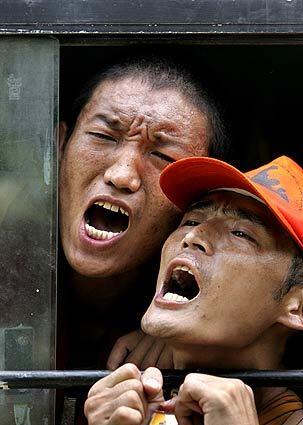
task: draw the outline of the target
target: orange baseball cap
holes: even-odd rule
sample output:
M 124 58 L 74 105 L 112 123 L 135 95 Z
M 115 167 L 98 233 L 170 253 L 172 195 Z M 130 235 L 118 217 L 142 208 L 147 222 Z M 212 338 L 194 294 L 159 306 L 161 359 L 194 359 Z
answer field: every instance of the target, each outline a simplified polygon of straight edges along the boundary
M 257 169 L 244 173 L 232 166 L 222 161 L 206 157 L 197 157 L 182 159 L 166 167 L 160 175 L 160 185 L 164 193 L 170 201 L 182 210 L 184 210 L 204 193 L 216 189 L 237 189 L 246 191 L 262 200 L 272 212 L 301 249 L 303 249 L 303 169 L 291 159 L 286 156 L 282 156 Z

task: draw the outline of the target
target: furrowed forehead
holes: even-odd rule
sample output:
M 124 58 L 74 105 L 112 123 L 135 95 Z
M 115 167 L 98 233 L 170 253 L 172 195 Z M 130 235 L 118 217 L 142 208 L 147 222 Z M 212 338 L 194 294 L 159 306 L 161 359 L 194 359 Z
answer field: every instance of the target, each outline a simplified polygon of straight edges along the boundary
M 250 210 L 252 208 L 241 206 L 236 206 L 229 202 L 229 200 L 226 202 L 218 200 L 210 199 L 205 194 L 205 198 L 190 205 L 186 212 L 196 211 L 215 212 L 221 210 L 226 217 L 230 217 L 238 219 L 251 221 L 253 223 L 264 227 L 268 227 L 262 218 L 262 214 L 258 214 L 258 212 Z M 252 205 L 256 205 L 257 201 L 250 199 L 247 201 Z M 261 206 L 262 209 L 266 207 Z M 243 199 L 247 200 L 247 198 Z

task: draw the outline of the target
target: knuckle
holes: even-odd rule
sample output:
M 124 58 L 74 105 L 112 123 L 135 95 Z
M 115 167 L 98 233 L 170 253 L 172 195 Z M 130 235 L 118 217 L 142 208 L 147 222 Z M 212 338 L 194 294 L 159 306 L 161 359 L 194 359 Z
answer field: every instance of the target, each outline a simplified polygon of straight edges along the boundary
M 96 382 L 90 389 L 88 393 L 88 396 L 86 397 L 91 397 L 93 396 L 100 391 L 98 388 L 100 384 L 101 380 L 100 380 Z
M 96 401 L 94 397 L 89 397 L 85 402 L 84 406 L 84 410 L 85 414 L 91 413 L 96 407 Z
M 217 394 L 218 396 L 218 400 L 220 400 L 221 405 L 226 407 L 227 408 L 239 398 L 246 390 L 245 385 L 241 380 L 237 379 L 227 379 L 224 386 Z
M 99 414 L 95 412 L 91 412 L 91 413 L 88 414 L 90 415 L 86 415 L 87 421 L 88 419 L 88 424 L 91 425 L 96 425 L 101 422 L 100 414 Z
M 230 379 L 228 381 L 226 389 L 229 394 L 232 395 L 237 395 L 237 394 L 245 389 L 245 385 L 242 380 L 236 379 Z
M 238 379 L 237 382 L 237 391 L 246 392 L 246 387 L 245 383 L 241 380 Z
M 121 406 L 117 408 L 114 414 L 115 418 L 116 418 L 122 421 L 128 418 L 128 410 L 125 406 Z
M 190 382 L 194 380 L 196 380 L 197 376 L 197 374 L 195 373 L 189 373 L 185 378 L 184 382 L 185 382 L 189 381 Z
M 184 382 L 180 388 L 180 392 L 185 393 L 189 392 L 191 388 L 192 384 L 190 380 L 186 380 L 188 381 L 184 381 Z
M 130 413 L 129 408 L 128 408 L 125 406 L 121 406 L 117 408 L 115 412 L 115 419 L 122 423 L 128 423 L 130 417 Z
M 245 385 L 245 389 L 248 393 L 250 397 L 254 398 L 254 394 L 252 388 L 249 386 L 245 384 L 243 385 Z
M 135 390 L 130 390 L 127 392 L 127 396 L 128 402 L 132 404 L 133 405 L 137 405 L 140 400 L 140 398 L 138 394 Z
M 132 389 L 134 391 L 138 393 L 142 392 L 143 390 L 143 386 L 142 382 L 137 379 L 133 379 L 131 383 Z
M 120 368 L 123 368 L 125 372 L 128 376 L 133 378 L 137 378 L 139 371 L 136 365 L 132 363 L 127 363 Z
M 92 404 L 91 399 L 87 399 L 85 402 L 84 407 L 84 413 L 87 418 L 88 414 L 92 411 Z
M 106 400 L 104 403 L 103 398 L 104 397 L 95 396 L 93 397 L 89 397 L 85 402 L 84 407 L 84 411 L 85 415 L 90 414 L 94 413 L 93 412 L 98 410 L 100 406 L 104 407 L 106 403 Z
M 126 345 L 127 338 L 124 336 L 120 336 L 122 337 L 119 337 L 115 343 L 115 348 L 118 349 L 124 346 L 125 345 Z
M 89 425 L 94 425 L 100 422 L 102 414 L 102 409 L 97 408 L 96 403 L 95 404 L 94 400 L 91 400 L 87 399 L 84 405 L 84 414 L 88 421 Z

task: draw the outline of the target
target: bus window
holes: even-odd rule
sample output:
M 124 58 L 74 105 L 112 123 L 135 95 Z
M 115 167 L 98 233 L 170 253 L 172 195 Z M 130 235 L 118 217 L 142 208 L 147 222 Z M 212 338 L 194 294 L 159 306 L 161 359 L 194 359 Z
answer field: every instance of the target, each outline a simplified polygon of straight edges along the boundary
M 58 43 L 55 39 L 13 38 L 1 38 L 0 43 L 0 237 L 0 260 L 1 280 L 0 303 L 0 370 L 33 370 L 54 368 L 55 336 L 55 268 L 56 214 L 56 160 L 54 142 L 54 128 L 57 116 L 57 89 Z M 0 415 L 2 424 L 20 424 L 24 425 L 37 424 L 47 425 L 53 423 L 53 393 L 47 390 L 9 390 L 0 392 Z

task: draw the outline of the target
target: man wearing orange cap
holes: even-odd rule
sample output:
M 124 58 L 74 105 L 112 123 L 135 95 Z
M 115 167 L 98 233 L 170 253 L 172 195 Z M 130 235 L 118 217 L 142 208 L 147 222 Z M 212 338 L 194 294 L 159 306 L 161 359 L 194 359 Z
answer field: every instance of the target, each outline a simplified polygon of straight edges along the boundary
M 197 368 L 268 369 L 282 369 L 287 340 L 294 337 L 295 331 L 303 331 L 303 193 L 303 170 L 288 157 L 281 157 L 269 164 L 245 174 L 223 162 L 207 158 L 190 158 L 178 161 L 165 169 L 161 176 L 161 187 L 168 198 L 186 213 L 178 229 L 167 239 L 162 251 L 161 263 L 155 296 L 141 323 L 145 332 L 162 338 L 172 346 L 175 369 Z M 165 411 L 173 411 L 173 416 L 156 413 L 151 424 L 178 423 L 182 425 L 204 424 L 209 425 L 266 425 L 293 425 L 303 423 L 303 406 L 298 396 L 287 388 L 262 388 L 253 391 L 240 381 L 194 373 L 188 374 L 175 399 L 164 402 L 162 395 L 162 375 L 157 368 L 149 368 L 143 374 L 133 365 L 127 364 L 92 386 L 85 408 L 86 414 L 90 425 L 141 424 L 147 423 L 151 410 L 161 408 Z

